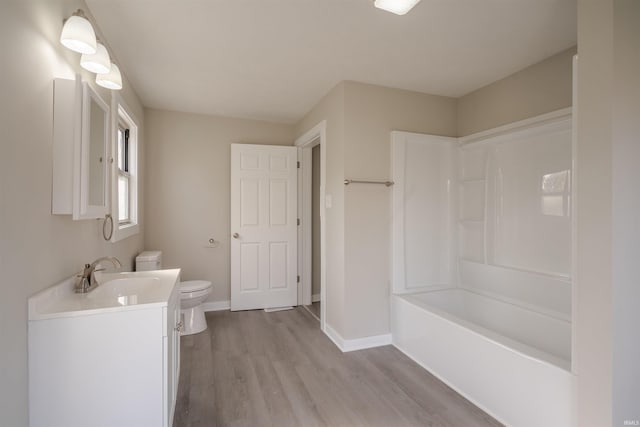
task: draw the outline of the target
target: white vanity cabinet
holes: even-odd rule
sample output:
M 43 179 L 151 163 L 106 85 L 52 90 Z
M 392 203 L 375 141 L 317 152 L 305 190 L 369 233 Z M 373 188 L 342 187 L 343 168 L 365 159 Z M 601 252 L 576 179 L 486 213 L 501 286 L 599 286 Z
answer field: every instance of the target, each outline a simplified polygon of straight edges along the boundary
M 163 371 L 163 426 L 168 427 L 172 426 L 179 380 L 180 360 L 180 342 L 181 330 L 184 324 L 181 316 L 179 290 L 179 286 L 176 285 L 173 292 L 170 300 L 163 312 L 163 324 L 164 328 L 163 335 Z
M 178 281 L 179 270 L 162 270 L 176 273 L 167 278 L 160 278 L 158 290 L 154 289 L 148 303 L 140 303 L 146 296 L 131 295 L 116 297 L 125 305 L 111 306 L 100 298 L 95 302 L 90 295 L 77 294 L 43 297 L 39 294 L 31 298 L 42 301 L 29 301 L 29 406 L 30 426 L 37 427 L 115 427 L 172 427 L 179 375 L 180 353 L 180 313 Z M 57 293 L 65 294 L 71 283 L 61 285 L 66 290 Z M 138 273 L 129 273 L 118 277 L 130 277 Z

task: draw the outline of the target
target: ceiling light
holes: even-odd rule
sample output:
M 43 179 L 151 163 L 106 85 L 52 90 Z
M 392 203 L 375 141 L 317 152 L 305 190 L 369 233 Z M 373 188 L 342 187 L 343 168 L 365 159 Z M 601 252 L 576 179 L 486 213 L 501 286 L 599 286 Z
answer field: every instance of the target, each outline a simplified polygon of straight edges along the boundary
M 103 44 L 98 42 L 97 47 L 96 53 L 92 55 L 88 54 L 83 54 L 81 57 L 80 63 L 83 68 L 94 73 L 105 74 L 110 72 L 111 62 L 109 54 L 106 48 Z
M 122 89 L 122 79 L 120 71 L 116 64 L 111 63 L 110 71 L 105 74 L 96 74 L 96 84 L 105 88 L 113 90 L 118 90 Z
M 66 47 L 74 51 L 85 54 L 96 54 L 96 39 L 95 32 L 90 22 L 85 16 L 83 11 L 79 9 L 74 15 L 67 19 L 64 24 L 60 38 L 60 42 Z
M 410 11 L 420 0 L 375 0 L 374 5 L 376 7 L 398 15 L 403 15 Z

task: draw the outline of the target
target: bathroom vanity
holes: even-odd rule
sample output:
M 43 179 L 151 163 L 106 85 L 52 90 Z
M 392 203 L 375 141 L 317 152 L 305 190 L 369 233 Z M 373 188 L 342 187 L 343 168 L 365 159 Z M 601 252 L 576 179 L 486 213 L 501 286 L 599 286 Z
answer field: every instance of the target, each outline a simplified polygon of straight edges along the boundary
M 86 294 L 75 294 L 74 289 L 75 276 L 45 290 L 29 298 L 29 408 L 30 426 L 103 427 L 121 426 L 152 427 L 172 425 L 178 382 L 180 358 L 180 306 L 178 285 L 180 269 L 130 273 L 96 274 L 100 286 Z

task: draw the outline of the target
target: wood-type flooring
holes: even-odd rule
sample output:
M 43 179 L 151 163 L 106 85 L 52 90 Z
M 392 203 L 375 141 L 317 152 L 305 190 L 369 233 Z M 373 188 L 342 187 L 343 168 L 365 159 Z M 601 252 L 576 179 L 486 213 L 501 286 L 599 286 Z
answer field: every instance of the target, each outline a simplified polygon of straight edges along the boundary
M 261 310 L 236 312 L 224 311 L 206 313 L 209 329 L 199 334 L 181 337 L 181 371 L 173 427 L 220 426 L 280 427 L 291 426 L 411 426 L 468 427 L 501 426 L 498 422 L 443 383 L 392 346 L 343 353 L 321 331 L 317 320 L 301 306 L 292 310 L 268 313 Z

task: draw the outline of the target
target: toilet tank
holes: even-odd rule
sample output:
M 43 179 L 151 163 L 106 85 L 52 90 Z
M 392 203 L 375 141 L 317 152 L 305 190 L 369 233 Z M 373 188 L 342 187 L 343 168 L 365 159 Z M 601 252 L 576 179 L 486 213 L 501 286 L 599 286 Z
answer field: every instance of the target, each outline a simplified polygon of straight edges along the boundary
M 158 270 L 162 268 L 162 251 L 145 251 L 136 256 L 136 271 L 141 271 Z

